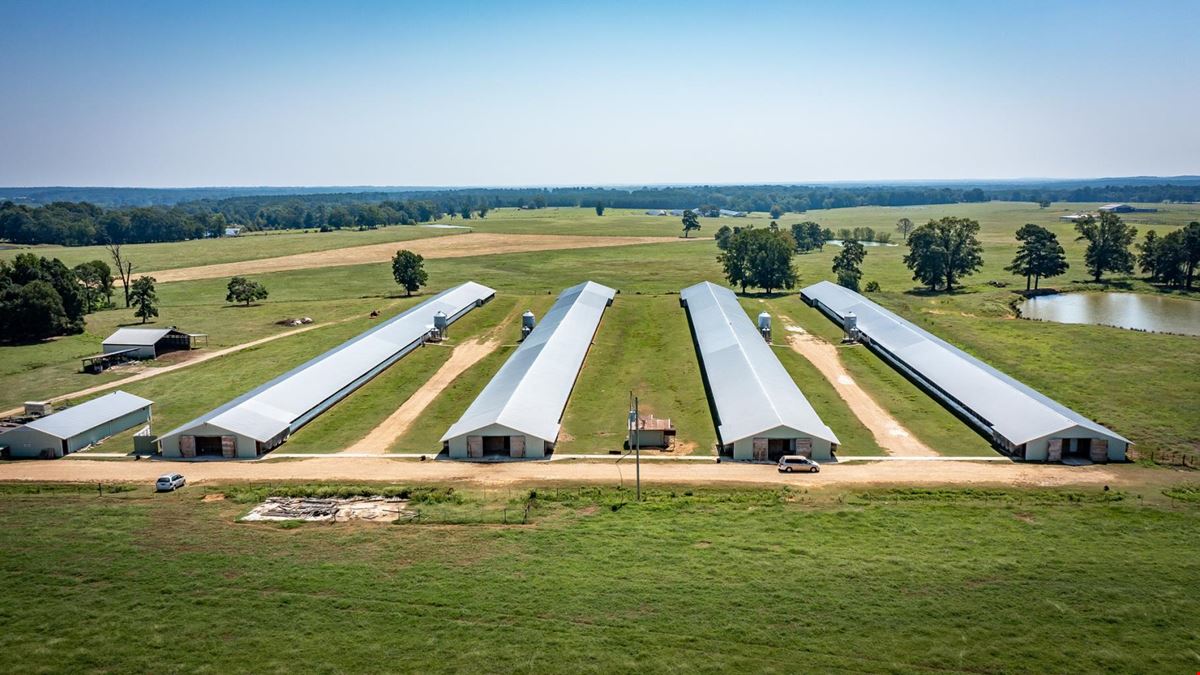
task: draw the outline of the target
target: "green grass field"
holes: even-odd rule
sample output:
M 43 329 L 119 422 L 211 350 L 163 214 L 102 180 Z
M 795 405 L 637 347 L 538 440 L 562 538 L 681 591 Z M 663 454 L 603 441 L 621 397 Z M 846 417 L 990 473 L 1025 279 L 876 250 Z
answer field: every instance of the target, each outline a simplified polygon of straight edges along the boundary
M 420 524 L 287 526 L 236 523 L 251 499 L 269 488 L 227 487 L 231 500 L 204 502 L 200 487 L 157 497 L 144 487 L 98 497 L 94 487 L 0 486 L 0 646 L 5 669 L 16 672 L 285 671 L 302 662 L 309 671 L 506 672 L 764 672 L 1194 672 L 1197 668 L 1200 560 L 1194 555 L 1200 515 L 1196 502 L 1169 499 L 1149 489 L 1143 494 L 1025 490 L 734 491 L 653 488 L 644 504 L 631 503 L 630 490 L 539 487 L 526 525 L 501 525 L 505 507 L 511 523 L 524 511 L 528 490 L 456 493 L 419 504 Z
M 895 209 L 863 208 L 788 214 L 781 224 L 808 217 L 832 228 L 866 225 L 883 229 L 902 215 L 917 221 L 949 214 L 980 219 L 986 266 L 955 294 L 919 294 L 902 263 L 903 247 L 868 248 L 864 280 L 877 280 L 884 288 L 873 299 L 1003 370 L 1130 437 L 1140 453 L 1200 452 L 1200 415 L 1192 414 L 1200 397 L 1200 340 L 1194 337 L 1147 334 L 1102 327 L 1014 320 L 1010 305 L 1023 284 L 1002 270 L 1015 247 L 1011 235 L 1023 222 L 1037 222 L 1058 231 L 1073 267 L 1066 277 L 1053 283 L 1063 289 L 1093 288 L 1082 272 L 1082 246 L 1057 216 L 1094 205 L 1057 205 L 1043 211 L 1034 205 L 994 202 Z M 636 388 L 649 411 L 676 419 L 682 442 L 709 453 L 716 438 L 704 398 L 693 348 L 674 294 L 700 280 L 722 281 L 713 241 L 522 253 L 427 261 L 434 289 L 473 279 L 497 288 L 499 299 L 543 312 L 561 289 L 588 278 L 622 290 L 605 320 L 566 412 L 562 452 L 607 452 L 621 447 L 627 392 Z M 351 321 L 176 372 L 128 388 L 158 402 L 159 430 L 208 409 L 317 354 L 368 325 L 360 320 L 374 308 L 392 312 L 404 306 L 386 263 L 257 274 L 272 292 L 267 301 L 250 309 L 225 305 L 225 278 L 159 285 L 163 314 L 156 323 L 210 334 L 213 349 L 285 331 L 274 322 L 292 316 L 311 316 L 317 321 Z M 130 310 L 119 309 L 89 315 L 88 332 L 35 345 L 0 348 L 0 406 L 56 396 L 118 377 L 120 373 L 91 376 L 78 373 L 78 358 L 99 352 L 100 340 L 119 325 L 136 323 Z M 985 442 L 864 350 L 842 350 L 844 364 L 863 388 L 928 444 L 947 454 L 991 454 Z M 288 445 L 298 451 L 330 451 L 376 425 L 441 363 L 433 354 L 403 362 L 338 409 L 336 418 L 318 420 Z M 612 209 L 602 218 L 587 209 L 550 209 L 540 212 L 500 210 L 470 224 L 481 231 L 670 235 L 678 220 Z M 392 448 L 398 451 L 429 451 L 507 357 L 515 341 L 515 321 L 505 328 L 512 340 L 459 378 L 429 409 L 429 414 Z M 778 354 L 821 414 L 843 439 L 843 454 L 875 454 L 874 441 L 813 367 L 784 348 Z M 246 237 L 245 244 L 278 239 L 305 251 L 333 240 L 372 243 L 355 237 L 386 237 L 417 228 L 387 228 L 378 231 Z M 765 299 L 770 312 L 787 315 L 808 331 L 836 340 L 838 329 L 791 295 Z M 1196 205 L 1166 205 L 1156 214 L 1128 214 L 1143 232 L 1150 225 L 1162 231 L 1200 217 Z M 833 276 L 829 268 L 837 246 L 795 257 L 801 286 Z M 154 245 L 183 256 L 220 241 Z M 1113 286 L 1139 292 L 1158 292 L 1138 279 L 1116 279 Z M 736 224 L 762 221 L 762 214 L 746 219 L 725 219 L 718 222 Z M 987 285 L 988 280 L 1009 282 L 1007 289 Z M 745 299 L 748 309 L 760 305 L 754 296 Z M 1170 373 L 1171 386 L 1161 386 L 1164 373 Z M 480 323 L 461 337 L 483 330 Z M 711 235 L 710 218 L 701 234 Z

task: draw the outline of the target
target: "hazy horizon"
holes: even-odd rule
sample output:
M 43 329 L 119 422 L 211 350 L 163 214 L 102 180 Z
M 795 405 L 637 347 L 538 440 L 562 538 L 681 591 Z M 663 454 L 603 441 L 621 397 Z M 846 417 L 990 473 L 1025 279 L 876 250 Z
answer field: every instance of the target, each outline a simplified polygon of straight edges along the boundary
M 16 187 L 491 187 L 996 182 L 1200 174 L 1200 95 L 1191 48 L 1200 11 L 1193 2 L 960 5 L 934 2 L 799 6 L 753 1 L 730 8 L 711 3 L 611 4 L 587 7 L 540 2 L 431 4 L 367 2 L 338 6 L 219 2 L 198 6 L 124 3 L 0 2 L 9 29 L 0 48 L 11 96 L 0 112 L 0 185 Z

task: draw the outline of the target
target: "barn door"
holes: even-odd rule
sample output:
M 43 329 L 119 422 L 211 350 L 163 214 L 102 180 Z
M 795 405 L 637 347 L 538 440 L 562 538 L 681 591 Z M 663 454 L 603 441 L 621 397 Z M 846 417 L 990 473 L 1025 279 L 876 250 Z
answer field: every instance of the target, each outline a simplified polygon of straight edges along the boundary
M 795 453 L 810 459 L 812 456 L 812 440 L 807 438 L 797 439 L 795 443 Z
M 1093 439 L 1090 448 L 1090 459 L 1094 462 L 1106 462 L 1108 458 L 1108 441 L 1105 439 Z
M 526 439 L 524 435 L 518 436 L 515 435 L 510 437 L 510 456 L 514 458 L 525 458 L 525 453 Z
M 1048 445 L 1046 461 L 1053 462 L 1062 462 L 1062 439 L 1049 439 Z
M 753 440 L 753 448 L 752 459 L 755 461 L 768 461 L 769 442 L 767 438 L 763 437 L 755 437 Z
M 191 435 L 181 435 L 179 441 L 180 453 L 183 458 L 194 458 L 196 454 L 195 447 L 195 437 Z
M 223 435 L 221 438 L 221 442 L 222 456 L 225 458 L 233 458 L 236 456 L 237 444 L 236 437 L 231 435 Z
M 467 436 L 467 451 L 468 457 L 475 458 L 481 458 L 483 455 L 483 440 L 482 436 Z

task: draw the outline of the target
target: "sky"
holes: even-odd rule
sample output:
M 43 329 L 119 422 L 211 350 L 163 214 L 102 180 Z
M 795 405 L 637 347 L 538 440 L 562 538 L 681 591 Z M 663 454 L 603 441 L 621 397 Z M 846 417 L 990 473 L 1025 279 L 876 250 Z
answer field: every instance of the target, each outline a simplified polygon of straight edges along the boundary
M 406 186 L 699 184 L 1200 174 L 1200 1 L 1162 2 L 703 2 L 233 2 L 0 0 L 0 186 L 146 186 L 377 185 Z

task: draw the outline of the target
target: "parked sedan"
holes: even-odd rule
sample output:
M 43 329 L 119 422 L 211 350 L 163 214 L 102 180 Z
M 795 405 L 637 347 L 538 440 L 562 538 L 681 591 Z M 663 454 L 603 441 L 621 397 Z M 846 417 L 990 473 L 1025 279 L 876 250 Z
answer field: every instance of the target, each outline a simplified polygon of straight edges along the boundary
M 806 457 L 797 455 L 788 455 L 780 458 L 778 465 L 778 471 L 789 473 L 797 471 L 815 473 L 820 472 L 820 465 L 815 461 Z
M 186 483 L 184 476 L 179 473 L 162 475 L 158 478 L 155 484 L 156 492 L 162 492 L 173 491 L 183 487 Z

